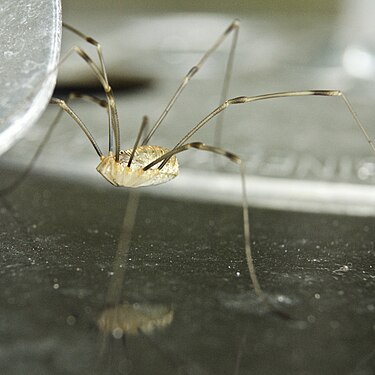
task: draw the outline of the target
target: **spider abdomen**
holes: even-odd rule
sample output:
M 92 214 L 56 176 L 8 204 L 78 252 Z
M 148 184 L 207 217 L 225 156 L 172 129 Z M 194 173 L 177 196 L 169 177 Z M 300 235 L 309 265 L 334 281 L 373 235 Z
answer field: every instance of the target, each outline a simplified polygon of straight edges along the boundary
M 99 164 L 96 169 L 101 174 L 114 186 L 131 187 L 136 187 L 161 184 L 169 181 L 178 175 L 179 171 L 179 165 L 176 157 L 172 156 L 162 168 L 158 169 L 162 161 L 149 169 L 143 171 L 143 168 L 169 151 L 169 149 L 163 147 L 147 145 L 137 147 L 134 154 L 130 167 L 128 167 L 128 162 L 133 150 L 129 149 L 125 151 L 121 151 L 117 162 L 112 151 L 106 156 L 102 156 Z

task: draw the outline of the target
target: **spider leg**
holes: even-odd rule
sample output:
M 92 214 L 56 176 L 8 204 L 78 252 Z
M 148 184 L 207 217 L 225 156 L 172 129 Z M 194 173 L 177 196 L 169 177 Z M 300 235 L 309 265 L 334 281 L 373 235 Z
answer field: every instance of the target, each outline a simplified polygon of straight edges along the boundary
M 85 134 L 91 143 L 95 150 L 99 156 L 99 157 L 103 156 L 103 154 L 94 138 L 91 133 L 83 122 L 78 116 L 68 105 L 64 100 L 56 98 L 51 98 L 50 103 L 52 104 L 56 104 L 71 117 L 78 125 Z M 54 122 L 55 124 L 59 120 L 62 112 L 60 111 Z
M 185 76 L 182 81 L 175 93 L 172 97 L 164 110 L 160 116 L 143 141 L 143 145 L 147 144 L 170 110 L 186 86 L 192 78 L 201 68 L 205 62 L 216 49 L 220 46 L 230 33 L 235 33 L 233 34 L 232 45 L 230 51 L 223 84 L 221 97 L 224 98 L 227 96 L 227 92 L 229 87 L 230 76 L 232 68 L 235 49 L 237 42 L 238 36 L 238 32 L 240 25 L 240 21 L 236 18 L 227 28 L 224 32 L 206 52 L 195 66 L 193 66 Z
M 188 143 L 178 147 L 165 154 L 143 168 L 143 170 L 147 170 L 164 160 L 168 160 L 172 156 L 176 154 L 193 148 L 204 151 L 212 152 L 224 156 L 239 166 L 241 176 L 242 192 L 242 202 L 243 222 L 244 240 L 246 259 L 249 273 L 255 292 L 260 299 L 265 300 L 265 297 L 257 277 L 253 260 L 250 238 L 250 228 L 248 206 L 245 175 L 245 165 L 241 158 L 235 154 L 221 148 L 207 145 L 200 142 L 194 142 L 192 143 Z
M 70 54 L 74 52 L 78 53 L 89 65 L 101 83 L 106 94 L 110 109 L 108 112 L 109 130 L 109 151 L 112 151 L 113 147 L 113 131 L 115 134 L 115 139 L 116 155 L 120 151 L 119 138 L 120 137 L 119 130 L 119 123 L 117 111 L 111 87 L 109 85 L 107 72 L 104 61 L 104 56 L 102 50 L 101 44 L 97 41 L 71 26 L 63 22 L 63 27 L 72 32 L 94 46 L 97 52 L 100 64 L 100 68 L 95 64 L 81 48 L 77 47 L 73 47 L 64 58 L 63 61 Z
M 131 153 L 127 166 L 130 167 L 135 154 L 137 148 L 139 144 L 141 137 L 148 125 L 149 120 L 147 116 L 144 116 L 142 122 L 142 123 L 138 132 L 138 134 Z
M 280 92 L 248 97 L 244 96 L 234 98 L 226 100 L 223 104 L 218 107 L 197 124 L 190 132 L 179 141 L 175 147 L 178 147 L 184 143 L 203 126 L 213 118 L 230 106 L 237 104 L 242 104 L 269 99 L 290 97 L 303 96 L 323 96 L 330 97 L 335 96 L 341 98 L 350 112 L 355 123 L 358 126 L 375 153 L 375 146 L 369 135 L 367 130 L 361 122 L 349 101 L 343 93 L 339 90 L 305 90 L 303 91 Z
M 93 96 L 85 95 L 77 93 L 71 93 L 68 97 L 65 102 L 60 99 L 52 98 L 51 102 L 60 106 L 60 110 L 52 122 L 47 131 L 43 137 L 42 142 L 38 146 L 34 154 L 30 160 L 25 170 L 8 186 L 0 190 L 0 195 L 5 195 L 11 192 L 19 186 L 22 181 L 26 178 L 32 169 L 35 163 L 39 157 L 44 147 L 49 140 L 56 126 L 60 119 L 62 114 L 65 109 L 65 106 L 69 108 L 69 109 L 74 115 L 73 119 L 78 118 L 79 122 L 77 122 L 78 124 L 88 137 L 90 141 L 94 147 L 99 156 L 103 155 L 99 147 L 91 134 L 83 123 L 73 111 L 66 104 L 71 100 L 77 98 L 81 98 L 85 100 L 91 101 L 107 109 L 107 101 L 97 98 Z M 61 103 L 62 101 L 65 105 Z M 60 103 L 57 101 L 61 101 Z

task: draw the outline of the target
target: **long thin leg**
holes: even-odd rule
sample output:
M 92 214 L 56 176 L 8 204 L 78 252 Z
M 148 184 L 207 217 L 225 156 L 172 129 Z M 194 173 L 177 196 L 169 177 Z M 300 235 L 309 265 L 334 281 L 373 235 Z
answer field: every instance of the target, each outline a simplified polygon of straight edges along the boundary
M 119 121 L 117 109 L 116 104 L 111 86 L 107 82 L 100 69 L 95 63 L 87 54 L 82 48 L 76 46 L 71 50 L 78 54 L 90 67 L 95 75 L 99 80 L 105 92 L 108 102 L 109 109 L 111 122 L 111 127 L 114 133 L 115 146 L 115 150 L 116 160 L 118 161 L 120 150 L 120 136 Z M 110 145 L 111 143 L 111 134 L 110 136 Z
M 109 150 L 112 151 L 112 140 L 113 136 L 112 133 L 114 133 L 115 151 L 116 159 L 117 161 L 119 156 L 120 150 L 120 136 L 119 121 L 117 109 L 115 100 L 112 89 L 108 82 L 106 80 L 107 78 L 103 74 L 100 67 L 96 64 L 84 50 L 78 46 L 74 46 L 66 53 L 60 61 L 48 74 L 49 75 L 53 74 L 63 62 L 69 58 L 73 53 L 77 53 L 89 66 L 101 84 L 107 98 L 109 109 L 109 124 L 110 122 L 109 131 Z M 40 82 L 41 85 L 44 82 Z
M 104 56 L 102 50 L 101 44 L 99 42 L 78 30 L 68 24 L 63 22 L 63 27 L 77 35 L 81 38 L 95 47 L 97 52 L 101 68 L 101 72 L 103 76 L 103 78 L 107 85 L 109 86 L 107 71 L 105 65 L 104 60 Z M 109 128 L 109 151 L 113 151 L 113 133 L 111 115 L 111 111 L 108 112 Z
M 306 96 L 322 96 L 329 97 L 334 96 L 342 98 L 346 106 L 351 114 L 354 121 L 361 131 L 372 149 L 375 153 L 375 146 L 369 135 L 367 130 L 360 121 L 357 114 L 354 110 L 348 99 L 346 97 L 340 90 L 306 90 L 302 91 L 281 92 L 266 94 L 251 97 L 243 96 L 229 99 L 215 109 L 204 118 L 176 144 L 175 148 L 177 148 L 183 144 L 202 127 L 220 113 L 232 105 L 249 103 L 269 99 Z M 168 159 L 165 159 L 159 167 L 160 170 L 167 163 Z
M 67 101 L 76 98 L 92 101 L 107 109 L 110 126 L 109 127 L 109 149 L 111 150 L 112 146 L 113 130 L 115 134 L 116 151 L 117 159 L 120 149 L 120 144 L 119 123 L 116 106 L 111 87 L 109 85 L 102 52 L 100 44 L 92 38 L 86 36 L 67 24 L 63 26 L 75 33 L 96 47 L 101 66 L 101 70 L 80 47 L 73 47 L 48 74 L 53 74 L 58 68 L 71 54 L 75 52 L 87 62 L 101 83 L 107 96 L 107 101 L 102 100 L 92 96 L 75 93 L 70 94 Z M 61 116 L 62 112 L 60 111 L 52 123 L 24 172 L 11 184 L 7 187 L 0 190 L 0 194 L 6 194 L 15 189 L 30 172 L 33 165 L 41 153 L 44 146 L 48 141 L 53 131 Z M 92 144 L 99 156 L 102 156 L 103 154 L 93 137 L 85 125 L 67 104 L 60 99 L 52 98 L 50 103 L 59 105 L 61 109 L 65 111 L 74 119 L 84 132 Z
M 84 52 L 82 48 L 75 46 L 69 49 L 56 65 L 47 73 L 47 77 L 55 73 L 58 69 L 73 53 L 77 53 L 82 58 L 86 61 L 100 82 L 105 92 L 109 107 L 108 115 L 109 127 L 109 151 L 112 151 L 113 147 L 113 136 L 115 139 L 115 149 L 116 157 L 117 161 L 120 150 L 120 135 L 118 113 L 112 89 L 109 84 L 103 56 L 101 46 L 97 41 L 66 24 L 63 24 L 63 26 L 95 46 L 99 57 L 101 67 L 99 68 L 95 62 Z M 36 84 L 35 92 L 44 84 L 46 77 L 42 77 L 44 78 Z M 35 93 L 29 94 L 34 96 Z
M 40 155 L 45 145 L 50 138 L 60 117 L 59 113 L 49 127 L 48 130 L 44 136 L 42 141 L 37 148 L 33 156 L 28 164 L 26 168 L 11 184 L 4 188 L 0 189 L 0 196 L 8 194 L 15 190 L 28 175 L 32 169 L 34 164 Z
M 208 115 L 202 120 L 177 143 L 175 147 L 178 147 L 183 144 L 195 133 L 208 122 L 213 118 L 230 106 L 236 104 L 244 104 L 262 100 L 286 97 L 307 96 L 336 96 L 341 98 L 350 112 L 356 124 L 360 129 L 373 150 L 375 153 L 375 146 L 368 134 L 368 131 L 360 121 L 350 102 L 342 92 L 338 90 L 307 90 L 303 91 L 297 91 L 273 93 L 249 97 L 245 96 L 238 97 L 227 100 Z
M 108 110 L 108 102 L 105 100 L 99 98 L 92 95 L 89 95 L 76 92 L 70 92 L 65 102 L 67 103 L 74 99 L 83 99 L 83 100 L 92 102 Z
M 200 142 L 193 142 L 181 146 L 166 153 L 143 168 L 143 170 L 147 170 L 164 160 L 168 160 L 172 156 L 176 154 L 193 148 L 204 151 L 212 152 L 226 157 L 231 161 L 239 166 L 241 178 L 242 192 L 242 203 L 243 221 L 244 243 L 246 259 L 250 278 L 256 294 L 265 307 L 283 319 L 289 320 L 293 318 L 288 314 L 274 306 L 267 298 L 261 287 L 257 277 L 252 254 L 249 215 L 246 184 L 245 171 L 245 163 L 240 158 L 240 157 L 229 151 L 217 147 L 206 145 Z
M 103 154 L 94 138 L 91 133 L 86 126 L 74 111 L 68 106 L 64 100 L 56 98 L 51 98 L 50 104 L 56 104 L 64 111 L 73 118 L 73 119 L 78 125 L 85 134 L 91 143 L 95 150 L 99 156 L 99 157 L 103 156 Z
M 230 72 L 232 66 L 234 50 L 235 48 L 238 36 L 238 31 L 240 24 L 239 20 L 235 19 L 224 32 L 208 50 L 196 65 L 192 67 L 183 79 L 180 85 L 175 93 L 172 97 L 168 104 L 144 140 L 143 145 L 147 144 L 170 110 L 175 102 L 191 79 L 201 68 L 205 62 L 209 57 L 223 42 L 229 34 L 233 31 L 235 31 L 226 71 L 225 77 L 228 77 L 224 80 L 223 91 L 223 96 L 226 97 L 229 82 Z
M 234 36 L 233 37 L 226 68 L 225 73 L 219 104 L 225 101 L 228 96 L 229 86 L 231 79 L 235 54 L 235 50 L 237 45 L 239 31 L 239 27 L 237 27 L 234 32 Z M 214 144 L 217 148 L 221 146 L 221 139 L 222 129 L 224 121 L 224 114 L 218 117 L 217 122 L 215 127 L 214 138 Z
M 30 160 L 25 170 L 8 186 L 0 190 L 0 196 L 8 194 L 19 186 L 21 182 L 25 179 L 32 169 L 36 161 L 39 157 L 45 145 L 49 140 L 56 126 L 60 119 L 64 110 L 60 105 L 60 110 L 52 122 L 44 136 L 41 143 L 38 146 L 34 154 Z M 70 93 L 68 97 L 65 102 L 67 104 L 71 100 L 76 98 L 80 98 L 89 101 L 91 101 L 107 109 L 108 111 L 108 105 L 107 101 L 98 98 L 93 96 L 77 93 Z
M 250 227 L 249 218 L 247 197 L 245 175 L 245 165 L 239 156 L 232 153 L 221 148 L 206 145 L 200 142 L 193 142 L 181 146 L 165 154 L 143 168 L 143 170 L 147 170 L 164 160 L 168 160 L 172 156 L 176 154 L 193 148 L 214 153 L 225 156 L 231 161 L 239 165 L 242 185 L 242 193 L 243 199 L 242 203 L 243 213 L 243 223 L 244 239 L 246 259 L 250 277 L 256 294 L 262 301 L 265 297 L 257 278 L 253 260 L 250 238 Z
M 104 61 L 104 56 L 102 50 L 101 44 L 97 41 L 91 37 L 88 36 L 77 29 L 76 29 L 70 25 L 64 22 L 63 21 L 62 26 L 68 30 L 74 33 L 83 39 L 87 42 L 95 46 L 97 52 L 101 67 L 101 71 L 103 75 L 104 80 L 108 83 L 108 77 Z
M 148 117 L 144 115 L 141 126 L 138 133 L 136 140 L 133 147 L 132 152 L 129 159 L 127 166 L 130 167 L 135 154 L 137 148 L 140 141 L 142 135 L 144 131 L 148 125 Z
M 76 99 L 80 99 L 91 102 L 100 106 L 101 107 L 106 109 L 108 116 L 110 116 L 109 113 L 108 103 L 107 100 L 104 100 L 99 98 L 92 95 L 83 94 L 76 92 L 71 92 L 65 101 L 65 105 L 66 104 L 70 103 L 71 100 Z M 60 111 L 64 111 L 64 110 L 60 105 Z M 92 139 L 94 138 L 91 135 Z

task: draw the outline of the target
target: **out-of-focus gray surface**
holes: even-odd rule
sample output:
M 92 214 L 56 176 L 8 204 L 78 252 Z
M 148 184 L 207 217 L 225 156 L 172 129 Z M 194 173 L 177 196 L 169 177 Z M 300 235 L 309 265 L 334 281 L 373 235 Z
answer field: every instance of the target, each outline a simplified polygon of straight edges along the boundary
M 375 171 L 374 156 L 360 131 L 355 125 L 343 102 L 338 98 L 309 97 L 280 99 L 233 107 L 226 111 L 223 135 L 223 147 L 241 156 L 247 163 L 249 201 L 252 205 L 310 211 L 373 215 L 375 211 L 375 193 L 372 187 Z M 344 1 L 336 12 L 306 14 L 302 13 L 259 13 L 243 16 L 229 96 L 250 95 L 280 91 L 311 89 L 339 89 L 345 92 L 371 134 L 375 134 L 373 109 L 374 89 L 371 77 L 364 79 L 352 74 L 356 60 L 344 60 L 348 50 L 361 41 L 347 35 L 362 35 L 357 31 L 358 22 L 349 23 L 353 7 Z M 143 114 L 149 115 L 152 124 L 160 114 L 182 78 L 233 19 L 233 15 L 167 13 L 163 15 L 131 16 L 119 12 L 87 10 L 89 16 L 83 19 L 79 15 L 81 11 L 68 13 L 70 23 L 101 42 L 119 108 L 122 134 L 122 148 L 132 147 Z M 219 103 L 220 89 L 229 48 L 229 39 L 194 78 L 152 139 L 153 144 L 173 147 L 182 136 Z M 163 194 L 237 203 L 241 202 L 238 170 L 223 160 L 214 162 L 211 154 L 194 151 L 181 155 L 182 172 L 180 177 L 164 187 L 148 190 Z M 89 144 L 73 122 L 66 115 L 37 166 L 41 171 L 102 183 L 94 170 L 97 160 Z M 63 96 L 71 89 L 102 95 L 102 91 L 90 69 L 84 61 L 77 56 L 68 60 L 60 70 L 60 90 L 57 95 Z M 77 102 L 71 105 L 92 131 L 103 149 L 107 144 L 107 129 L 105 112 L 91 103 Z M 21 146 L 26 154 L 32 153 L 50 123 L 57 108 L 50 108 L 43 121 Z M 95 50 L 82 40 L 67 32 L 64 36 L 65 50 L 78 43 L 95 58 Z M 195 135 L 193 139 L 212 144 L 215 121 Z M 6 157 L 10 163 L 19 164 L 16 149 Z M 214 168 L 216 164 L 225 166 L 218 171 Z
M 34 1 L 22 0 L 18 1 L 8 0 L 2 0 L 0 7 L 0 43 L 1 47 L 0 64 L 0 155 L 6 151 L 30 128 L 43 112 L 48 104 L 55 85 L 57 70 L 52 74 L 50 74 L 58 63 L 60 53 L 61 35 L 61 7 L 60 0 L 42 0 Z

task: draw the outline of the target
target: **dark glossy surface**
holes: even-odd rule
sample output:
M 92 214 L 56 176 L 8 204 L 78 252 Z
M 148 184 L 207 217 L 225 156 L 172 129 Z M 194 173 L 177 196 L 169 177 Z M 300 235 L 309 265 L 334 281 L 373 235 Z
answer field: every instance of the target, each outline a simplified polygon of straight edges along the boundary
M 266 311 L 257 301 L 251 290 L 244 256 L 240 208 L 161 199 L 142 195 L 121 289 L 121 300 L 148 306 L 166 306 L 173 309 L 173 321 L 150 334 L 126 335 L 117 339 L 111 334 L 105 336 L 98 331 L 97 320 L 108 305 L 108 287 L 117 274 L 112 274 L 127 198 L 125 190 L 93 188 L 67 181 L 31 175 L 17 191 L 0 201 L 1 271 L 0 284 L 0 373 L 5 374 L 306 374 L 373 374 L 375 367 L 375 320 L 374 219 L 293 213 L 265 210 L 251 210 L 252 237 L 254 244 L 256 267 L 260 281 L 274 303 L 294 319 L 285 320 Z M 9 173 L 2 171 L 1 182 L 10 181 Z M 348 267 L 347 273 L 337 271 L 344 266 Z

